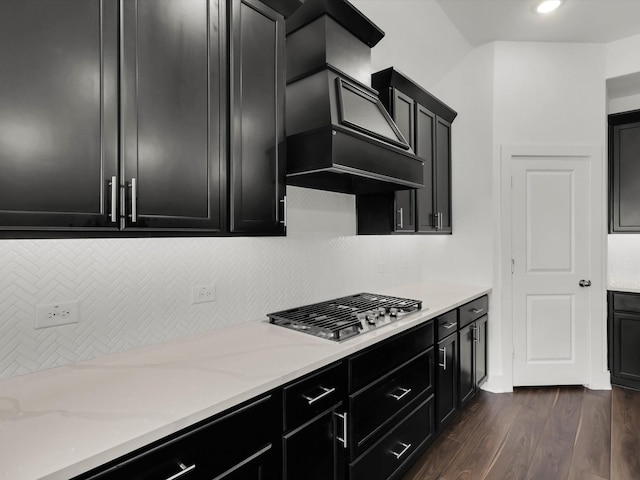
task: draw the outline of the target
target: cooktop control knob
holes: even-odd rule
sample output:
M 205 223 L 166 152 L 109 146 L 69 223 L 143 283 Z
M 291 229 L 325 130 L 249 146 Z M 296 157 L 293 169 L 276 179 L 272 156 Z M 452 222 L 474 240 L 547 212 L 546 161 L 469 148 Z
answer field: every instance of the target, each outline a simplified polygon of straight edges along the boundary
M 398 313 L 398 309 L 394 307 L 391 307 L 389 310 L 389 312 L 390 316 L 395 317 L 396 317 Z

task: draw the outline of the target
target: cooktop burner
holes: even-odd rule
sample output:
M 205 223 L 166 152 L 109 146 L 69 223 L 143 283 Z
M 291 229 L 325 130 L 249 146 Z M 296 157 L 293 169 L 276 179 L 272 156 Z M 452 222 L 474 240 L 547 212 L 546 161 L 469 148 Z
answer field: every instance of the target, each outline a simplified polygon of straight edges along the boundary
M 368 293 L 360 293 L 354 295 L 273 313 L 267 315 L 271 323 L 336 341 L 344 340 L 391 323 L 404 315 L 422 309 L 422 301 Z

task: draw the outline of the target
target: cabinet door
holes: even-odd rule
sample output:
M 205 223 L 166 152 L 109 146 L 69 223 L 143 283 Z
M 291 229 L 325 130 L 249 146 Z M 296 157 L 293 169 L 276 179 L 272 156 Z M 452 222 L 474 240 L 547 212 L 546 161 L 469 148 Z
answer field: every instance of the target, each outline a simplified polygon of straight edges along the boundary
M 613 318 L 613 359 L 612 382 L 618 384 L 636 388 L 640 388 L 640 356 L 638 353 L 638 345 L 640 345 L 640 315 L 623 313 L 614 313 Z
M 435 136 L 436 115 L 431 112 L 421 105 L 417 103 L 416 114 L 416 129 L 415 152 L 424 162 L 424 188 L 416 190 L 416 206 L 418 223 L 417 227 L 419 232 L 431 232 L 435 231 L 434 203 L 434 191 L 433 180 Z
M 610 170 L 612 186 L 610 197 L 611 206 L 610 213 L 610 232 L 640 232 L 640 163 L 638 159 L 640 155 L 640 123 L 632 123 L 610 127 Z
M 231 122 L 230 202 L 231 220 L 230 231 L 236 233 L 285 234 L 285 157 L 282 149 L 284 145 L 284 91 L 285 87 L 284 20 L 282 16 L 262 3 L 254 0 L 232 1 L 231 88 L 232 93 Z
M 439 432 L 452 420 L 458 409 L 458 381 L 457 370 L 458 372 L 457 332 L 447 337 L 438 344 L 438 352 L 436 352 L 438 361 L 437 374 L 436 401 L 436 424 Z
M 475 322 L 463 328 L 459 331 L 459 395 L 461 408 L 472 398 L 476 390 L 474 374 L 475 372 L 475 347 L 474 342 L 475 330 Z
M 222 92 L 226 89 L 224 67 L 225 10 L 223 0 L 192 0 L 186 3 L 169 0 L 135 0 L 122 2 L 122 85 L 121 100 L 122 120 L 121 124 L 124 197 L 124 227 L 128 229 L 191 229 L 209 231 L 220 231 L 224 193 L 221 187 L 225 155 L 224 136 L 219 131 L 225 120 Z
M 488 373 L 487 370 L 487 330 L 488 316 L 486 315 L 475 321 L 474 338 L 475 350 L 474 354 L 475 368 L 474 380 L 476 388 L 486 381 Z
M 436 140 L 434 178 L 435 202 L 435 212 L 439 215 L 439 219 L 436 223 L 438 227 L 437 230 L 442 233 L 451 233 L 452 229 L 451 212 L 451 124 L 437 116 L 436 120 L 435 135 Z
M 116 222 L 112 220 L 112 197 L 110 183 L 117 170 L 117 2 L 113 0 L 70 0 L 63 2 L 44 0 L 1 0 L 0 8 L 0 230 L 43 229 L 67 230 L 77 228 L 116 229 Z
M 396 89 L 393 89 L 393 99 L 392 114 L 395 122 L 403 136 L 413 149 L 415 146 L 415 103 L 412 99 Z M 415 190 L 401 190 L 395 192 L 394 213 L 395 211 L 395 226 L 394 230 L 398 232 L 415 232 L 415 222 L 416 218 L 415 205 Z
M 284 435 L 283 440 L 283 457 L 284 465 L 283 480 L 336 480 L 344 478 L 345 470 L 343 448 L 337 441 L 338 429 L 342 429 L 342 420 L 336 416 L 336 409 L 331 409 L 302 426 Z

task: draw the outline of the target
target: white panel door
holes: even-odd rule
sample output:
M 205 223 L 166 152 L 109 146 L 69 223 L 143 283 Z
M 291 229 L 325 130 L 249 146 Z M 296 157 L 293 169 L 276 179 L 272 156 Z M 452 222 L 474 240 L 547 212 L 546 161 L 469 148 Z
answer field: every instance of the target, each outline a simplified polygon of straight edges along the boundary
M 512 157 L 512 241 L 513 267 L 512 281 L 514 350 L 513 376 L 514 386 L 586 384 L 589 379 L 589 361 L 588 350 L 590 317 L 589 288 L 580 286 L 580 281 L 589 279 L 589 157 Z

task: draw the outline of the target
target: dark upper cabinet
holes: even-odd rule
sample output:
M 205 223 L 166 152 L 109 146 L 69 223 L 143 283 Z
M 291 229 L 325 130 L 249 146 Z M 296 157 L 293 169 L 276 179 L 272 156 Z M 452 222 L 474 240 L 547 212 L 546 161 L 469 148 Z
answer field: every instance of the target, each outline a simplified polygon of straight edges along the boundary
M 640 232 L 640 110 L 609 115 L 609 233 L 628 232 Z
M 137 0 L 122 3 L 121 62 L 122 90 L 121 94 L 122 176 L 120 182 L 124 187 L 125 200 L 121 208 L 125 229 L 165 229 L 184 228 L 211 231 L 221 231 L 225 191 L 223 187 L 225 148 L 221 127 L 225 121 L 224 96 L 225 79 L 224 56 L 226 23 L 224 3 L 216 0 L 192 0 L 188 2 L 177 2 L 173 0 Z
M 415 150 L 416 154 L 422 158 L 424 162 L 424 180 L 425 188 L 415 190 L 416 202 L 419 206 L 417 210 L 417 228 L 418 232 L 435 232 L 436 222 L 434 216 L 434 200 L 433 189 L 428 187 L 434 185 L 434 151 L 435 141 L 436 115 L 418 103 L 416 111 L 416 139 Z
M 451 204 L 451 123 L 437 116 L 435 131 L 436 146 L 434 159 L 433 186 L 433 194 L 434 204 L 432 213 L 434 220 L 434 227 L 437 232 L 442 233 L 452 233 Z
M 451 196 L 451 123 L 457 115 L 454 111 L 402 74 L 391 68 L 372 74 L 372 87 L 379 91 L 380 99 L 415 152 L 424 161 L 424 188 L 415 190 L 405 190 L 389 193 L 358 195 L 356 199 L 357 209 L 358 234 L 421 233 L 452 233 Z
M 409 145 L 414 149 L 415 137 L 415 112 L 416 104 L 411 98 L 403 94 L 397 90 L 393 90 L 392 104 L 389 109 L 392 113 L 395 123 Z M 415 211 L 415 194 L 414 190 L 401 190 L 394 193 L 394 202 L 395 222 L 394 231 L 399 232 L 414 232 L 416 216 Z
M 4 236 L 11 236 L 14 230 L 47 229 L 71 230 L 81 228 L 116 230 L 117 213 L 112 205 L 111 178 L 117 175 L 118 57 L 117 21 L 118 5 L 116 0 L 68 0 L 62 3 L 45 0 L 3 0 L 0 5 L 0 229 L 5 231 Z M 113 187 L 117 198 L 117 185 Z
M 285 177 L 286 171 L 284 145 L 284 94 L 285 90 L 284 17 L 263 3 L 252 0 L 230 1 L 232 30 L 231 43 L 231 97 L 230 210 L 230 232 L 240 233 L 285 234 Z
M 292 0 L 190 0 L 134 0 L 122 2 L 115 0 L 8 0 L 0 2 L 0 193 L 0 236 L 218 235 L 226 233 L 280 235 L 285 234 L 284 84 L 284 18 L 279 12 L 290 13 L 298 4 Z

